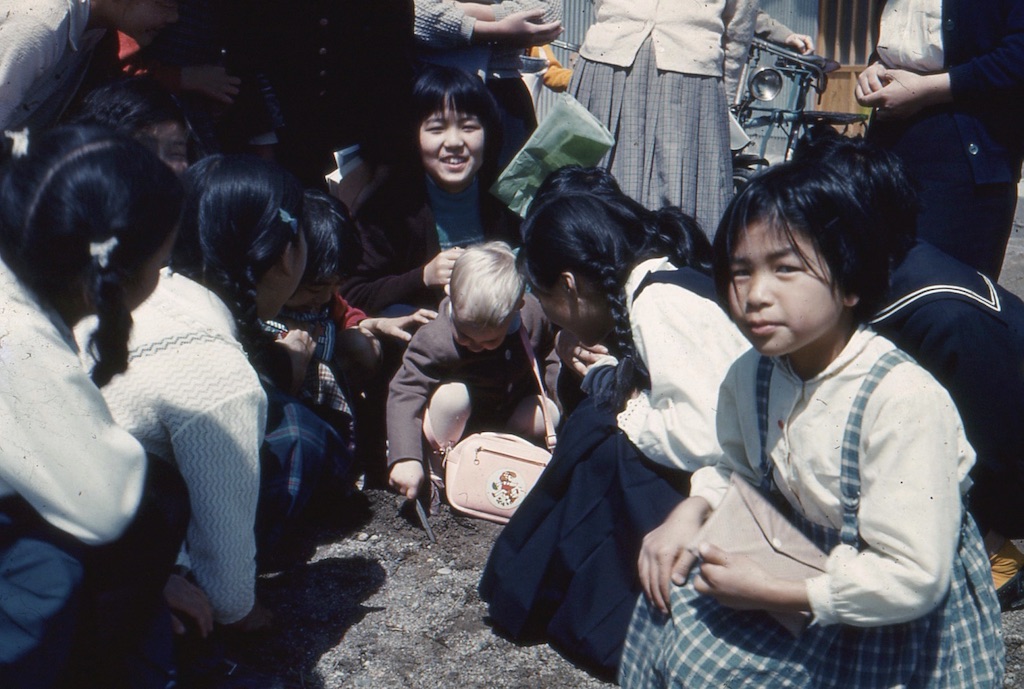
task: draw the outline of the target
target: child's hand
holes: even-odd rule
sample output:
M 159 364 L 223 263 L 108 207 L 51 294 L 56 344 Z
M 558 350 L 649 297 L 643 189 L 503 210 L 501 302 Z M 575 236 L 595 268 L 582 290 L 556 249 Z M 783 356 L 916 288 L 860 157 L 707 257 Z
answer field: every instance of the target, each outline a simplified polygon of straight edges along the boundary
M 555 340 L 555 350 L 562 362 L 581 377 L 585 376 L 590 367 L 609 355 L 608 349 L 603 345 L 598 344 L 591 346 L 583 345 L 575 334 L 569 331 L 562 330 L 557 333 Z
M 710 506 L 703 498 L 694 497 L 686 499 L 671 512 L 665 522 L 644 537 L 638 564 L 638 572 L 641 585 L 647 598 L 663 613 L 669 613 L 671 584 L 682 585 L 696 560 L 696 556 L 687 549 L 711 511 Z
M 730 554 L 718 547 L 707 543 L 702 543 L 699 547 L 701 562 L 699 572 L 694 581 L 694 587 L 699 593 L 712 596 L 724 606 L 740 610 L 755 609 L 782 612 L 805 611 L 810 609 L 804 582 L 782 580 L 769 576 L 759 565 L 749 558 Z
M 183 620 L 190 620 L 194 623 L 199 634 L 202 638 L 206 638 L 213 629 L 213 609 L 204 591 L 181 575 L 171 573 L 164 588 L 163 595 L 171 611 L 171 620 L 174 633 L 182 636 L 187 630 Z
M 291 366 L 291 378 L 292 384 L 290 390 L 291 394 L 297 393 L 305 378 L 307 369 L 316 349 L 316 343 L 306 332 L 299 330 L 290 330 L 275 342 L 287 349 Z
M 272 626 L 273 620 L 273 614 L 257 600 L 256 600 L 251 610 L 244 617 L 237 621 L 223 626 L 232 631 L 242 633 L 252 633 L 267 630 Z
M 455 247 L 442 251 L 438 254 L 427 264 L 423 267 L 423 281 L 425 286 L 446 286 L 450 281 L 452 271 L 455 261 L 464 250 L 459 247 Z
M 209 64 L 183 67 L 181 71 L 181 79 L 182 89 L 197 92 L 218 102 L 228 105 L 233 104 L 234 98 L 238 95 L 242 79 L 229 75 L 223 66 Z
M 412 332 L 422 325 L 437 317 L 437 312 L 426 308 L 422 308 L 409 315 L 390 318 L 367 318 L 359 323 L 359 327 L 378 337 L 389 337 L 407 342 L 412 339 Z
M 399 461 L 392 465 L 389 476 L 389 485 L 409 500 L 414 500 L 418 495 L 425 478 L 423 463 L 419 460 L 411 459 Z

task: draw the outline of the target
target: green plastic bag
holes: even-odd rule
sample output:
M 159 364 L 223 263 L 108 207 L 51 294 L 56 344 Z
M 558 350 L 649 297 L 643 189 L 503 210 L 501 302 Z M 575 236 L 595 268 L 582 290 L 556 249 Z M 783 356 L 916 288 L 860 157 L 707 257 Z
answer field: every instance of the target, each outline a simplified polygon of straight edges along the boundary
M 508 205 L 511 210 L 524 217 L 539 186 L 551 172 L 570 164 L 589 166 L 596 165 L 614 143 L 614 138 L 608 129 L 574 98 L 566 93 L 561 93 L 550 111 L 522 148 L 513 158 L 490 189 L 491 193 Z

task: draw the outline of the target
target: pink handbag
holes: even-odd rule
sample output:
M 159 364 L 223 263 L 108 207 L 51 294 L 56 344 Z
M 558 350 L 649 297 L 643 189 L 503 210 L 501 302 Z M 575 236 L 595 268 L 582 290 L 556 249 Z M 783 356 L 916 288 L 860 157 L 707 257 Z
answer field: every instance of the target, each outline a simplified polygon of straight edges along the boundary
M 719 506 L 712 512 L 688 548 L 695 555 L 700 544 L 706 542 L 733 554 L 749 557 L 764 569 L 768 575 L 788 580 L 799 581 L 824 573 L 828 556 L 800 531 L 756 488 L 733 473 L 727 492 Z M 771 613 L 793 636 L 798 636 L 810 620 L 810 613 Z
M 513 434 L 490 432 L 482 432 L 468 436 L 448 450 L 445 456 L 445 489 L 450 506 L 462 513 L 501 524 L 507 523 L 520 504 L 536 483 L 550 459 L 556 440 L 546 403 L 541 406 L 545 427 L 547 450 Z M 519 331 L 542 396 L 544 392 L 539 366 L 524 327 L 520 326 Z

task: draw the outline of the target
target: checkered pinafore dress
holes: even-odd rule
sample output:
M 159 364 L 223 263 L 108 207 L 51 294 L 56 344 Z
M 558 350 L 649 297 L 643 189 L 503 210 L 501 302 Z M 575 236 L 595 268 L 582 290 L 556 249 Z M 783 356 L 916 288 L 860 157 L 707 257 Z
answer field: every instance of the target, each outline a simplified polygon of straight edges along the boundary
M 620 685 L 630 688 L 668 687 L 827 688 L 939 687 L 977 689 L 1003 686 L 1004 656 L 1000 614 L 981 537 L 972 518 L 965 515 L 949 593 L 933 612 L 907 623 L 867 628 L 842 625 L 810 626 L 796 639 L 764 611 L 741 611 L 721 606 L 714 598 L 697 593 L 690 582 L 672 590 L 672 617 L 663 616 L 641 596 L 631 622 L 620 667 Z M 898 350 L 885 354 L 873 368 L 857 394 L 844 431 L 841 470 L 843 526 L 839 531 L 796 518 L 795 523 L 827 552 L 840 543 L 861 547 L 857 516 L 860 488 L 859 451 L 861 423 L 866 401 L 880 380 L 897 364 L 908 359 Z M 765 484 L 772 482 L 765 444 L 767 432 L 767 401 L 773 363 L 762 356 L 757 373 L 757 403 Z

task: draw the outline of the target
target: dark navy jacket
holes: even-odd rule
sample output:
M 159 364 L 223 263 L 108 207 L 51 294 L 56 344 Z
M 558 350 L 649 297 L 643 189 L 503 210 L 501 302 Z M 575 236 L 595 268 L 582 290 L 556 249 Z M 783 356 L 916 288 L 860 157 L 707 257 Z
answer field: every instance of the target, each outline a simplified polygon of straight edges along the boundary
M 963 419 L 967 436 L 979 456 L 972 474 L 976 484 L 971 497 L 971 510 L 985 528 L 993 527 L 1010 537 L 1024 536 L 1024 355 L 1024 302 L 988 278 L 926 243 L 918 242 L 894 273 L 889 304 L 873 321 L 873 327 L 910 354 L 948 389 Z
M 1024 0 L 943 0 L 942 35 L 946 67 L 949 73 L 953 100 L 953 111 L 964 149 L 973 170 L 976 184 L 1015 182 L 1019 177 L 1024 150 L 1024 116 L 1021 105 L 1024 100 Z

